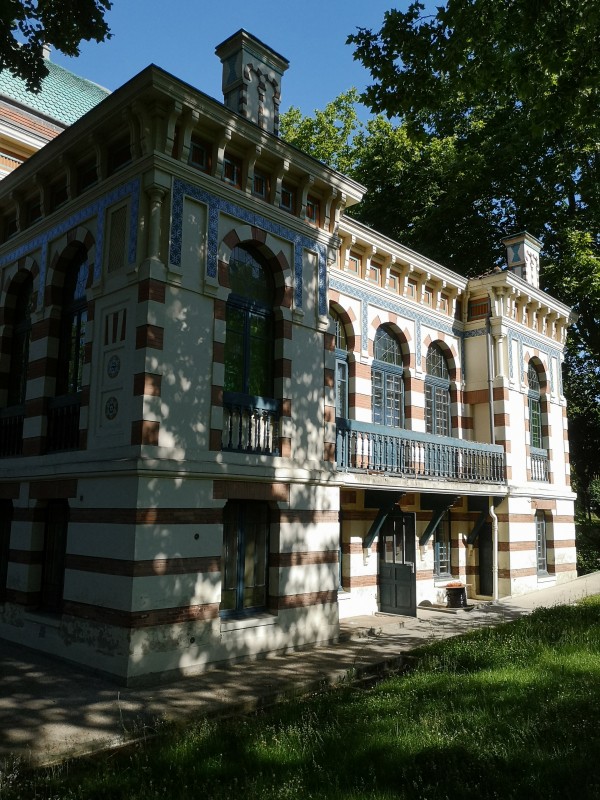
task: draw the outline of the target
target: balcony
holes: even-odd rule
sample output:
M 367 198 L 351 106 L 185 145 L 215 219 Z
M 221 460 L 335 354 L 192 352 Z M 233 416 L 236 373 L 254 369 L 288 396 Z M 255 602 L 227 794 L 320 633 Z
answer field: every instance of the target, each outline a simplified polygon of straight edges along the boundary
M 531 447 L 531 480 L 536 481 L 545 482 L 549 482 L 549 464 L 547 451 L 543 449 Z
M 251 396 L 239 393 L 225 392 L 223 400 L 224 424 L 222 444 L 222 450 L 275 456 L 279 455 L 279 403 L 275 399 Z
M 380 473 L 421 479 L 461 481 L 475 483 L 483 482 L 501 484 L 506 482 L 504 452 L 501 446 L 474 442 L 394 428 L 337 418 L 336 453 L 337 469 L 351 472 Z

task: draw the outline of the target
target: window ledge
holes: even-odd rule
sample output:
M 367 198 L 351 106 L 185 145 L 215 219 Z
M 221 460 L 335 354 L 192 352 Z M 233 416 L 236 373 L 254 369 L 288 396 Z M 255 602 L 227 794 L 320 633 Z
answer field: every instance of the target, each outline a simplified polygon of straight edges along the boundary
M 227 632 L 249 628 L 273 625 L 277 623 L 277 617 L 271 614 L 265 612 L 256 614 L 248 617 L 238 618 L 222 618 L 220 622 L 220 627 L 222 632 Z
M 537 577 L 537 582 L 540 583 L 554 583 L 556 582 L 556 578 L 554 575 L 548 574 L 538 574 Z
M 24 615 L 26 621 L 57 628 L 60 627 L 62 619 L 62 615 L 57 613 L 40 611 L 36 612 L 27 611 Z

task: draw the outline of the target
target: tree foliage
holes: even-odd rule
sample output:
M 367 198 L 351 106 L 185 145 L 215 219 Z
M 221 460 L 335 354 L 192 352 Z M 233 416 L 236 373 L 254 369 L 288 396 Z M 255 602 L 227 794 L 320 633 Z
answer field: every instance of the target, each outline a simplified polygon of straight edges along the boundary
M 25 80 L 29 90 L 38 92 L 42 79 L 48 74 L 43 55 L 43 45 L 51 46 L 70 56 L 78 56 L 81 40 L 101 42 L 111 37 L 104 15 L 112 6 L 111 0 L 0 0 L 0 70 L 7 69 L 16 76 Z
M 370 71 L 372 82 L 360 99 L 378 116 L 354 132 L 353 152 L 343 151 L 351 175 L 368 188 L 363 202 L 349 211 L 364 222 L 466 276 L 481 274 L 506 261 L 502 237 L 525 229 L 542 240 L 542 288 L 573 308 L 579 318 L 571 331 L 564 386 L 570 406 L 571 441 L 578 488 L 585 493 L 597 476 L 595 464 L 600 446 L 600 146 L 600 4 L 595 0 L 446 0 L 428 15 L 422 2 L 413 2 L 406 11 L 386 11 L 379 32 L 360 28 L 347 40 L 355 49 L 355 57 Z M 320 157 L 336 166 L 320 142 Z M 310 125 L 296 120 L 296 125 L 310 134 Z M 311 153 L 310 140 L 298 144 Z
M 354 165 L 352 137 L 360 126 L 356 109 L 356 105 L 359 99 L 357 89 L 351 88 L 326 105 L 324 110 L 315 110 L 314 117 L 304 117 L 298 108 L 292 107 L 280 117 L 280 134 L 286 141 L 343 173 L 351 173 Z

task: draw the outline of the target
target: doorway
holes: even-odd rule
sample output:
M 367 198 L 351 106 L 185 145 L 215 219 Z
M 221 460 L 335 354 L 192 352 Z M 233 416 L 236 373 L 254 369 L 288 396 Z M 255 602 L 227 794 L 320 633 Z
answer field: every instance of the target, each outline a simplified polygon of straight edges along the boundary
M 379 586 L 380 610 L 384 612 L 416 617 L 416 583 L 415 560 L 416 549 L 415 528 L 415 515 L 404 513 L 398 510 L 389 514 L 382 527 L 379 537 Z

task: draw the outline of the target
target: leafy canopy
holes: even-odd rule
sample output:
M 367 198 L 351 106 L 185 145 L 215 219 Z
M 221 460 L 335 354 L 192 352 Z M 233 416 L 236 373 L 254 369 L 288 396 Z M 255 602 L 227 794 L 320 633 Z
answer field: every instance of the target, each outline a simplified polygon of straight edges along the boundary
M 78 56 L 81 40 L 101 42 L 111 37 L 104 15 L 112 6 L 111 0 L 0 0 L 0 70 L 8 69 L 14 75 L 25 80 L 29 91 L 39 91 L 42 79 L 48 74 L 43 55 L 43 45 L 49 45 L 70 56 Z

